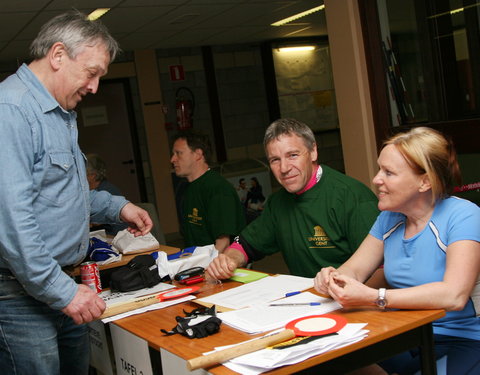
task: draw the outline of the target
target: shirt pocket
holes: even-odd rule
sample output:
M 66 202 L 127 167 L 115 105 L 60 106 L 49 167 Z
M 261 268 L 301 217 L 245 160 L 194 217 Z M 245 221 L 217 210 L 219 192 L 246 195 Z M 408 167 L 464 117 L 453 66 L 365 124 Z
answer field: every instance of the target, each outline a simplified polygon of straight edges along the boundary
M 69 151 L 51 151 L 48 156 L 48 161 L 46 167 L 46 171 L 41 195 L 45 198 L 57 205 L 60 205 L 66 201 L 75 197 L 79 197 L 80 193 L 80 185 L 75 164 L 74 156 Z

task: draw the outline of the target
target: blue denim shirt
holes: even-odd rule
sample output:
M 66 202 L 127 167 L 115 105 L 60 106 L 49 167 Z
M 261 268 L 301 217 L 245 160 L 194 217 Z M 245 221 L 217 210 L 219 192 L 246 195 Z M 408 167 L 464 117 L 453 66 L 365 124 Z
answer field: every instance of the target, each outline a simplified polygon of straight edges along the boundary
M 25 64 L 0 84 L 0 268 L 7 268 L 12 272 L 30 295 L 56 309 L 62 309 L 71 302 L 78 288 L 75 282 L 61 270 L 62 266 L 76 264 L 85 257 L 88 246 L 90 216 L 93 222 L 120 222 L 119 212 L 127 202 L 124 197 L 113 196 L 106 192 L 90 191 L 86 177 L 85 158 L 77 143 L 78 134 L 75 111 L 65 111 L 46 89 L 29 68 Z

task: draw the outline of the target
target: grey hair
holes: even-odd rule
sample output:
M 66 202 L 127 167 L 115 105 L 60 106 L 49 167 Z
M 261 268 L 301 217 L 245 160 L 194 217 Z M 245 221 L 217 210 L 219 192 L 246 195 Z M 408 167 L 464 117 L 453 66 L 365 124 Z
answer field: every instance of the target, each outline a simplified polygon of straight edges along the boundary
M 86 15 L 78 11 L 74 10 L 56 16 L 42 26 L 37 36 L 30 46 L 30 53 L 32 58 L 36 60 L 45 57 L 50 49 L 55 43 L 60 42 L 64 44 L 68 56 L 73 59 L 78 55 L 86 45 L 93 46 L 100 42 L 104 44 L 110 56 L 110 63 L 114 60 L 117 54 L 120 50 L 118 43 L 110 34 L 107 28 L 98 20 L 92 21 L 88 20 Z
M 268 144 L 273 141 L 278 139 L 281 135 L 289 135 L 294 134 L 303 139 L 303 141 L 308 150 L 311 151 L 316 147 L 316 142 L 315 137 L 311 129 L 305 124 L 297 120 L 289 118 L 285 118 L 283 119 L 279 119 L 271 123 L 267 129 L 265 134 L 263 143 L 265 150 Z
M 99 157 L 101 156 L 91 153 L 93 154 L 88 154 L 86 155 L 87 159 L 87 172 L 96 174 L 96 181 L 102 181 L 106 179 L 106 164 L 104 160 Z

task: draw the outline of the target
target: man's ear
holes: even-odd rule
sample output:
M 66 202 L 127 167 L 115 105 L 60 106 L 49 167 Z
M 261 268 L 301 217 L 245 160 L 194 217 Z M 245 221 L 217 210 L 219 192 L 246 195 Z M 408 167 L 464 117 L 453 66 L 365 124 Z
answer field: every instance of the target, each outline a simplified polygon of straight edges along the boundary
M 312 162 L 316 162 L 318 159 L 318 154 L 317 145 L 315 144 L 314 143 L 312 151 L 310 151 L 311 159 Z
M 432 188 L 430 180 L 427 174 L 425 172 L 422 176 L 420 183 L 419 190 L 419 192 L 426 192 Z
M 67 56 L 67 55 L 64 44 L 60 42 L 56 42 L 50 49 L 47 55 L 47 56 L 49 60 L 50 64 L 55 71 L 59 70 L 62 64 L 62 60 L 64 60 Z
M 204 157 L 203 150 L 199 149 L 194 150 L 195 158 L 197 161 L 203 159 L 204 159 Z

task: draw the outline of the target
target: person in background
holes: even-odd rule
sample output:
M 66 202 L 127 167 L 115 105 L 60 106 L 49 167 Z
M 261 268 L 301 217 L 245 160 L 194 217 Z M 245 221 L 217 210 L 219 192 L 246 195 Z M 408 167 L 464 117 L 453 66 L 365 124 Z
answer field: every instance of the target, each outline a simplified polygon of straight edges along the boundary
M 210 169 L 211 147 L 207 136 L 197 132 L 192 131 L 177 134 L 174 139 L 171 162 L 177 176 L 186 178 L 188 182 L 181 205 L 182 210 L 181 214 L 182 232 L 184 236 L 186 246 L 200 246 L 215 244 L 216 249 L 221 253 L 230 243 L 232 238 L 239 233 L 245 225 L 245 215 L 235 188 L 224 178 L 216 172 Z
M 251 185 L 248 191 L 246 199 L 246 204 L 247 208 L 254 210 L 263 210 L 263 204 L 265 201 L 265 197 L 262 191 L 262 187 L 256 177 L 251 177 Z
M 248 192 L 248 189 L 246 185 L 245 178 L 240 178 L 239 181 L 239 183 L 236 189 L 240 200 L 241 204 L 244 205 L 246 204 L 246 200 Z
M 231 277 L 236 268 L 259 259 L 266 255 L 281 252 L 291 274 L 306 277 L 314 277 L 320 268 L 331 265 L 339 266 L 350 257 L 362 241 L 378 214 L 377 199 L 370 189 L 358 181 L 317 162 L 317 149 L 314 135 L 310 128 L 302 122 L 292 119 L 278 119 L 267 128 L 264 139 L 264 145 L 268 161 L 273 174 L 283 188 L 272 194 L 266 202 L 262 214 L 247 226 L 227 249 L 210 263 L 206 271 L 208 278 L 223 279 Z
M 480 374 L 480 286 L 479 282 L 480 262 L 480 208 L 473 203 L 450 195 L 454 186 L 460 182 L 460 173 L 453 144 L 440 133 L 430 128 L 418 127 L 404 133 L 399 133 L 386 141 L 378 159 L 379 171 L 373 180 L 378 190 L 380 215 L 359 248 L 351 258 L 337 269 L 330 267 L 323 268 L 315 277 L 315 289 L 322 293 L 327 293 L 344 306 L 369 305 L 397 309 L 446 309 L 446 316 L 433 323 L 436 358 L 446 357 L 447 375 Z M 409 351 L 379 364 L 389 373 L 413 374 L 420 369 L 419 351 Z M 382 262 L 388 288 L 372 288 L 362 284 Z
M 87 159 L 87 178 L 89 185 L 90 189 L 94 189 L 98 191 L 107 191 L 113 195 L 122 195 L 119 188 L 111 182 L 107 180 L 107 170 L 105 162 L 99 155 L 92 153 L 86 155 Z
M 86 257 L 89 241 L 89 222 L 116 222 L 122 220 L 130 224 L 129 230 L 136 236 L 147 234 L 153 225 L 148 213 L 121 197 L 89 189 L 86 176 L 86 161 L 78 145 L 75 107 L 85 95 L 96 93 L 100 78 L 107 73 L 108 66 L 119 50 L 117 43 L 101 23 L 88 20 L 84 14 L 74 11 L 55 16 L 43 26 L 30 46 L 33 62 L 20 66 L 16 72 L 0 83 L 0 174 L 0 221 L 3 229 L 0 234 L 0 360 L 2 373 L 22 375 L 37 374 L 87 374 L 89 366 L 89 338 L 86 323 L 98 319 L 105 309 L 105 302 L 88 286 L 78 283 L 64 271 L 68 267 L 76 265 Z
M 107 176 L 106 163 L 99 155 L 92 153 L 86 155 L 87 159 L 87 178 L 90 190 L 106 191 L 113 195 L 121 196 L 122 195 L 118 187 L 107 180 Z M 115 236 L 120 231 L 128 228 L 128 223 L 106 224 L 102 224 L 92 223 L 90 229 L 91 231 L 104 229 L 107 234 Z

